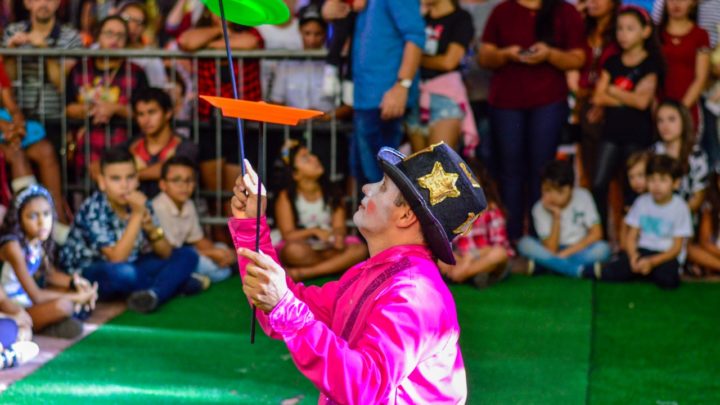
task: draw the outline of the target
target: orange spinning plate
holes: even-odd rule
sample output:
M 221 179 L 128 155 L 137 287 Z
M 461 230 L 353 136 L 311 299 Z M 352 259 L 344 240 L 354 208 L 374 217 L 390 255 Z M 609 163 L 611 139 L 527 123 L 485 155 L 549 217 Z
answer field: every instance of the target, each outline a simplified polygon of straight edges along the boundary
M 257 102 L 221 97 L 217 97 L 201 95 L 200 97 L 208 102 L 215 107 L 221 109 L 224 117 L 237 118 L 268 123 L 287 125 L 297 125 L 299 121 L 320 116 L 324 114 L 322 111 L 301 109 L 290 107 L 269 104 L 264 102 Z

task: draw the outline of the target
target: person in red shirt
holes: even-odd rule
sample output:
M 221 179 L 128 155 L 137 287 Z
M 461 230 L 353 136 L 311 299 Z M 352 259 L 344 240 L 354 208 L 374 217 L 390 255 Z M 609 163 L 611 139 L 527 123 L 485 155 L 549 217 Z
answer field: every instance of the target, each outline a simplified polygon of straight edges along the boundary
M 502 199 L 508 205 L 509 217 L 508 230 L 511 241 L 517 239 L 523 234 L 523 225 L 529 201 L 537 201 L 540 196 L 540 169 L 554 158 L 560 137 L 560 132 L 568 113 L 567 98 L 568 92 L 565 71 L 581 68 L 585 60 L 583 26 L 581 17 L 574 7 L 562 0 L 508 0 L 498 5 L 491 14 L 485 28 L 479 53 L 479 65 L 495 71 L 491 80 L 489 97 L 492 144 L 497 146 L 499 181 L 502 186 Z
M 699 128 L 699 108 L 698 101 L 705 88 L 710 73 L 710 43 L 708 33 L 697 25 L 697 0 L 666 0 L 664 8 L 660 28 L 660 38 L 662 45 L 662 52 L 665 58 L 667 66 L 667 74 L 660 92 L 661 97 L 682 102 L 691 112 L 696 132 Z

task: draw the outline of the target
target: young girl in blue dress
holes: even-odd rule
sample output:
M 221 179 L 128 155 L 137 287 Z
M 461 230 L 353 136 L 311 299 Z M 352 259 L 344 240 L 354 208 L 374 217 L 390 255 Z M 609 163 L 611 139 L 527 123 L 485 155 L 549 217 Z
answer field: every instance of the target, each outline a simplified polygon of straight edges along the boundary
M 53 201 L 48 191 L 40 186 L 34 185 L 19 192 L 14 199 L 3 225 L 0 229 L 0 262 L 4 262 L 0 274 L 0 283 L 10 300 L 26 309 L 32 320 L 34 331 L 53 336 L 67 338 L 74 338 L 82 333 L 82 319 L 86 318 L 94 307 L 97 296 L 97 287 L 78 275 L 71 276 L 56 270 L 52 263 L 54 243 L 50 237 L 55 220 Z

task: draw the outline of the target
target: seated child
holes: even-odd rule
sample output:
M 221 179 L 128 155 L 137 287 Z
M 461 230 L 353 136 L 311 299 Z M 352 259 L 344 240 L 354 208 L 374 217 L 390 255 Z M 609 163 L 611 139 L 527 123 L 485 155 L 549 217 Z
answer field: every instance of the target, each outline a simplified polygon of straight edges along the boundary
M 630 155 L 626 162 L 628 184 L 634 195 L 639 196 L 647 192 L 647 187 L 646 170 L 647 162 L 651 155 L 651 153 L 647 151 L 639 151 Z M 619 234 L 619 245 L 622 251 L 624 250 L 626 237 L 629 230 L 628 226 L 623 222 L 622 222 Z M 629 211 L 631 204 L 625 206 L 623 216 Z
M 165 238 L 163 229 L 157 225 L 157 220 L 145 195 L 138 191 L 139 181 L 132 155 L 125 148 L 115 147 L 105 151 L 101 157 L 98 179 L 99 191 L 90 196 L 82 205 L 76 215 L 67 240 L 60 253 L 60 263 L 68 273 L 82 273 L 89 281 L 98 282 L 100 300 L 127 299 L 128 307 L 132 310 L 144 313 L 151 312 L 178 293 L 195 293 L 202 290 L 202 284 L 191 275 L 197 266 L 198 256 L 194 249 L 187 247 L 174 249 Z
M 0 278 L 4 291 L 13 302 L 26 309 L 31 318 L 34 330 L 44 334 L 65 338 L 73 338 L 82 334 L 83 326 L 81 320 L 87 317 L 97 298 L 97 285 L 91 286 L 89 282 L 77 276 L 73 277 L 57 271 L 52 264 L 51 256 L 54 250 L 54 242 L 50 237 L 55 220 L 53 201 L 48 191 L 41 186 L 33 185 L 21 191 L 14 199 L 0 233 L 0 260 L 5 261 Z
M 697 241 L 688 245 L 687 251 L 688 255 L 688 260 L 691 265 L 689 269 L 692 275 L 699 277 L 705 276 L 709 278 L 720 275 L 720 175 L 716 171 L 710 175 L 705 201 L 702 207 Z
M 609 245 L 602 238 L 602 229 L 598 212 L 591 194 L 585 189 L 574 186 L 574 171 L 571 163 L 564 161 L 553 161 L 545 168 L 542 174 L 541 200 L 536 203 L 532 210 L 533 222 L 539 239 L 529 236 L 523 237 L 518 244 L 518 252 L 528 259 L 528 274 L 536 274 L 541 269 L 572 277 L 581 277 L 585 268 L 592 268 L 607 260 L 610 254 Z
M 487 171 L 477 159 L 468 159 L 467 163 L 482 187 L 488 202 L 488 206 L 477 218 L 467 234 L 457 237 L 453 242 L 453 246 L 457 264 L 453 266 L 440 262 L 438 264 L 442 273 L 453 282 L 461 283 L 471 279 L 474 285 L 479 288 L 483 288 L 500 281 L 507 276 L 509 271 L 508 262 L 515 254 L 510 245 L 507 235 L 505 214 L 501 204 L 497 187 Z
M 656 118 L 656 125 L 660 139 L 653 147 L 654 153 L 667 155 L 677 160 L 682 174 L 678 191 L 679 195 L 686 200 L 692 213 L 697 213 L 703 203 L 709 169 L 708 157 L 695 142 L 695 131 L 690 111 L 680 102 L 669 100 L 664 100 L 657 109 Z
M 637 198 L 625 220 L 630 229 L 627 236 L 625 250 L 598 272 L 587 271 L 584 276 L 610 281 L 650 280 L 662 289 L 673 289 L 679 286 L 679 268 L 685 257 L 685 241 L 693 235 L 691 214 L 687 203 L 680 197 L 674 194 L 674 190 L 679 184 L 681 173 L 677 161 L 666 155 L 651 156 L 647 164 L 647 182 L 649 192 Z
M 177 248 L 186 245 L 193 245 L 199 254 L 199 263 L 195 272 L 208 276 L 212 282 L 217 282 L 227 279 L 231 274 L 230 266 L 236 263 L 237 257 L 235 251 L 222 244 L 216 245 L 204 236 L 196 209 L 192 198 L 194 191 L 196 180 L 195 166 L 189 158 L 182 156 L 174 156 L 163 163 L 159 186 L 162 192 L 153 199 L 152 205 L 161 225 L 165 232 L 165 237 L 172 246 Z
M 289 141 L 283 148 L 282 154 L 285 165 L 287 184 L 278 194 L 275 210 L 275 220 L 282 235 L 283 243 L 278 249 L 280 259 L 293 279 L 300 280 L 338 273 L 363 260 L 368 254 L 366 246 L 356 237 L 347 237 L 346 212 L 339 198 L 334 198 L 327 182 L 323 166 L 318 157 L 310 153 L 308 149 L 296 141 Z

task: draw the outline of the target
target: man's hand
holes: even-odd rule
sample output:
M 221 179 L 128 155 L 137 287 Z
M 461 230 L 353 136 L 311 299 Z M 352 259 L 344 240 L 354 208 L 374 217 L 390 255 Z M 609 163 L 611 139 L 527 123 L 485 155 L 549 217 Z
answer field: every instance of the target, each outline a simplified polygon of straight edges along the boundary
M 538 42 L 529 48 L 530 52 L 524 53 L 519 56 L 519 62 L 531 65 L 535 65 L 546 62 L 548 60 L 550 53 L 550 47 L 546 44 L 542 42 Z
M 384 120 L 389 120 L 402 117 L 405 111 L 408 97 L 408 92 L 409 90 L 396 83 L 394 86 L 387 91 L 384 95 L 380 105 L 381 113 L 381 118 Z
M 522 48 L 521 47 L 517 45 L 513 45 L 513 46 L 506 47 L 501 50 L 507 59 L 508 62 L 520 62 Z
M 255 306 L 265 312 L 270 312 L 284 296 L 288 290 L 285 270 L 270 257 L 262 252 L 256 252 L 243 248 L 239 248 L 237 254 L 250 260 L 246 268 L 246 275 L 243 280 L 243 290 L 246 295 Z
M 140 213 L 144 214 L 147 207 L 146 208 L 147 197 L 141 192 L 136 190 L 131 192 L 130 192 L 126 199 L 128 202 L 133 213 Z M 143 220 L 144 225 L 145 220 Z
M 30 42 L 30 36 L 28 33 L 24 32 L 19 32 L 15 34 L 8 40 L 8 46 L 9 48 L 13 48 L 21 46 L 26 44 Z
M 351 8 L 346 2 L 339 0 L 328 0 L 323 4 L 322 9 L 322 15 L 325 20 L 335 20 L 344 18 L 351 12 Z
M 239 219 L 256 218 L 258 214 L 258 198 L 257 194 L 259 178 L 247 159 L 245 161 L 246 174 L 237 178 L 235 186 L 233 189 L 234 195 L 231 200 L 231 206 L 233 217 Z M 266 195 L 267 193 L 263 184 L 261 187 L 261 205 L 260 216 L 265 216 L 267 201 Z
M 95 103 L 91 110 L 91 114 L 93 118 L 93 124 L 96 125 L 105 124 L 109 123 L 110 119 L 118 112 L 119 107 L 117 103 L 99 101 Z
M 28 36 L 28 40 L 30 44 L 34 47 L 39 48 L 43 48 L 47 47 L 47 43 L 46 36 L 36 31 L 31 31 Z

